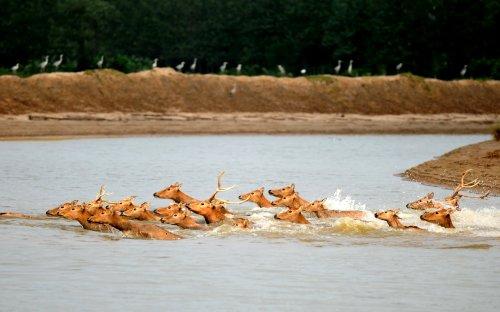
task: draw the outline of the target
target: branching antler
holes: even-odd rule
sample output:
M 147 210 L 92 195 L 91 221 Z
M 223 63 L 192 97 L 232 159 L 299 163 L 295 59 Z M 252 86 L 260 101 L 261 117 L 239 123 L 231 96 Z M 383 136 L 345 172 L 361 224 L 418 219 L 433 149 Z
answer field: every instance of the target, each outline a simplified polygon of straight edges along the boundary
M 104 201 L 103 198 L 103 197 L 108 195 L 112 195 L 112 193 L 107 193 L 105 190 L 105 185 L 102 185 L 100 188 L 98 195 L 97 195 L 95 200 L 93 201 L 97 202 L 100 201 Z
M 456 188 L 455 186 L 454 192 L 450 197 L 452 198 L 458 195 L 461 190 L 465 188 L 472 188 L 480 184 L 480 182 L 477 178 L 471 181 L 466 183 L 465 181 L 465 177 L 471 172 L 472 172 L 472 169 L 469 169 L 462 173 L 462 175 L 460 183 Z
M 223 171 L 219 173 L 219 174 L 217 177 L 217 185 L 216 190 L 207 200 L 207 202 L 212 202 L 215 198 L 216 195 L 220 192 L 224 192 L 232 189 L 236 187 L 236 185 L 224 188 L 222 186 L 222 181 L 221 183 L 222 176 L 226 173 Z

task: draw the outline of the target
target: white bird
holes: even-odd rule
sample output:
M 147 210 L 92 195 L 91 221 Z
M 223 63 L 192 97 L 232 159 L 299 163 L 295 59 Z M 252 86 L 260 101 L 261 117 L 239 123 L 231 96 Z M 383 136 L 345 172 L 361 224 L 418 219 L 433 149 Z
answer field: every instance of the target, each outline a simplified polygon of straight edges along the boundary
M 306 72 L 306 69 L 301 69 L 300 73 L 303 75 L 306 74 L 307 70 Z
M 19 69 L 20 66 L 18 62 L 17 64 L 12 67 L 11 68 L 11 69 L 14 74 L 16 74 L 18 69 Z
M 353 61 L 354 60 L 350 60 L 347 72 L 348 72 L 349 75 L 352 75 Z
M 101 69 L 103 65 L 104 61 L 104 56 L 101 56 L 100 60 L 97 62 L 97 65 L 99 69 Z
M 57 61 L 53 62 L 53 66 L 54 66 L 56 71 L 57 71 L 59 67 L 62 63 L 63 59 L 63 54 L 60 54 L 59 59 Z
M 236 68 L 237 75 L 240 75 L 242 70 L 242 64 L 238 64 Z
M 397 64 L 396 68 L 398 75 L 403 66 L 403 63 L 398 63 L 400 64 Z
M 181 63 L 176 66 L 176 68 L 177 70 L 182 72 L 182 71 L 184 67 L 185 63 L 183 60 Z
M 228 62 L 223 62 L 223 63 L 220 67 L 220 73 L 225 73 Z
M 237 91 L 237 87 L 236 84 L 234 84 L 229 93 L 230 96 L 234 96 L 235 95 Z
M 468 65 L 464 65 L 463 69 L 460 71 L 460 74 L 463 78 L 467 72 Z
M 338 75 L 341 69 L 341 66 L 342 60 L 338 60 L 338 64 L 337 65 L 334 69 L 336 74 Z
M 155 58 L 152 64 L 152 69 L 153 69 L 157 68 L 158 62 L 158 58 Z
M 279 71 L 281 76 L 282 76 L 286 75 L 286 71 L 284 67 L 281 65 L 277 65 Z
M 41 72 L 44 72 L 46 67 L 47 67 L 48 63 L 49 63 L 48 58 L 49 60 L 49 56 L 45 56 L 45 58 L 43 62 L 39 64 L 41 65 L 40 66 Z
M 197 59 L 196 57 L 190 67 L 190 69 L 193 73 L 195 71 L 197 64 Z

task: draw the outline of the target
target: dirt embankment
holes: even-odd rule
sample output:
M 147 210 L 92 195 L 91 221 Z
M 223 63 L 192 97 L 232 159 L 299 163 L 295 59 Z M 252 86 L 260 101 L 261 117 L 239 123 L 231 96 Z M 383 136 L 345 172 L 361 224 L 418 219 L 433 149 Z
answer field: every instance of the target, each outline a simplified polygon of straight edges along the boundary
M 245 112 L 324 113 L 383 115 L 392 114 L 435 114 L 452 113 L 475 114 L 500 114 L 500 81 L 477 81 L 465 80 L 448 82 L 409 76 L 364 77 L 354 78 L 335 76 L 321 76 L 294 78 L 257 77 L 191 74 L 181 74 L 167 68 L 145 71 L 126 75 L 112 70 L 89 71 L 77 73 L 62 73 L 40 74 L 24 79 L 13 76 L 0 76 L 0 114 L 58 113 L 71 112 L 102 113 L 120 112 L 129 113 L 143 112 L 174 113 L 222 112 L 226 113 Z
M 421 164 L 405 171 L 403 175 L 409 179 L 425 183 L 440 185 L 452 188 L 459 183 L 462 172 L 468 169 L 473 169 L 472 175 L 479 178 L 482 181 L 480 190 L 491 190 L 492 194 L 500 195 L 500 141 L 494 141 L 492 140 L 466 146 L 456 149 L 441 156 L 435 159 Z

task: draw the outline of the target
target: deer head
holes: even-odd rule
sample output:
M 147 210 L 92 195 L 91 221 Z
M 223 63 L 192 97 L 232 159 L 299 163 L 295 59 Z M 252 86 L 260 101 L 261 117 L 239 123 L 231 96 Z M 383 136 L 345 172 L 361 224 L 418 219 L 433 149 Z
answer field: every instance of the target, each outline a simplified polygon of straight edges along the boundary
M 154 210 L 155 213 L 165 217 L 167 217 L 171 216 L 175 213 L 181 211 L 182 208 L 184 204 L 182 203 L 174 203 L 174 204 L 164 207 L 158 208 Z
M 433 223 L 446 228 L 455 228 L 453 224 L 451 218 L 451 214 L 456 210 L 452 209 L 438 209 L 440 210 L 426 212 L 421 215 L 420 218 L 422 220 Z
M 290 209 L 298 209 L 300 205 L 298 201 L 298 193 L 293 193 L 293 194 L 285 196 L 281 198 L 279 198 L 272 202 L 273 205 L 276 206 L 286 207 Z
M 177 182 L 160 191 L 153 193 L 154 197 L 164 199 L 171 199 L 178 198 L 181 191 L 182 184 L 181 184 Z
M 289 209 L 287 210 L 282 212 L 275 215 L 274 218 L 280 220 L 286 221 L 294 223 L 305 224 L 309 224 L 309 222 L 302 214 L 302 209 L 298 209 L 294 210 Z
M 150 204 L 148 202 L 144 202 L 139 206 L 134 206 L 133 208 L 122 212 L 121 214 L 132 219 L 136 219 L 141 218 L 146 211 L 150 208 Z
M 326 197 L 325 199 L 319 200 L 314 201 L 304 206 L 303 207 L 303 211 L 310 212 L 317 212 L 322 211 L 327 209 L 324 206 L 324 204 L 326 200 Z
M 189 210 L 180 210 L 176 212 L 169 216 L 162 217 L 160 221 L 163 223 L 166 223 L 175 225 L 180 223 L 184 221 L 183 220 L 191 216 Z
M 433 209 L 440 208 L 444 208 L 444 206 L 440 203 L 439 202 L 434 200 L 434 193 L 432 192 L 430 193 L 429 193 L 423 197 L 413 202 L 407 204 L 406 207 L 410 209 L 419 210 Z
M 399 211 L 400 210 L 388 210 L 381 212 L 377 212 L 373 215 L 378 219 L 383 220 L 388 222 L 390 223 L 400 219 L 398 215 Z
M 218 205 L 208 202 L 193 202 L 186 205 L 188 209 L 198 214 L 204 216 L 206 223 L 215 223 L 221 221 L 225 219 L 225 214 L 228 212 L 223 205 Z
M 240 218 L 236 218 L 232 220 L 232 225 L 240 228 L 245 229 L 251 228 L 252 224 L 248 219 Z
M 95 212 L 88 220 L 90 222 L 105 224 L 111 223 L 114 217 L 120 215 L 120 212 L 115 212 L 109 209 L 101 208 L 97 208 Z
M 276 197 L 282 197 L 286 196 L 291 195 L 294 193 L 295 193 L 295 184 L 292 184 L 281 188 L 273 189 L 269 190 L 269 194 Z
M 72 206 L 67 206 L 62 208 L 58 211 L 58 215 L 71 220 L 76 220 L 80 218 L 85 212 L 85 207 L 82 205 L 74 205 Z
M 243 194 L 241 194 L 238 198 L 241 200 L 246 200 L 251 202 L 258 203 L 264 195 L 263 196 L 264 191 L 264 187 L 262 187 L 247 193 Z
M 135 196 L 129 196 L 116 203 L 113 203 L 110 207 L 110 209 L 114 211 L 118 211 L 122 212 L 133 208 L 137 206 L 133 203 L 133 200 L 137 197 Z
M 59 216 L 58 212 L 62 209 L 66 208 L 67 207 L 72 207 L 78 205 L 78 200 L 75 200 L 70 202 L 64 203 L 54 208 L 50 209 L 46 211 L 46 215 L 51 216 Z

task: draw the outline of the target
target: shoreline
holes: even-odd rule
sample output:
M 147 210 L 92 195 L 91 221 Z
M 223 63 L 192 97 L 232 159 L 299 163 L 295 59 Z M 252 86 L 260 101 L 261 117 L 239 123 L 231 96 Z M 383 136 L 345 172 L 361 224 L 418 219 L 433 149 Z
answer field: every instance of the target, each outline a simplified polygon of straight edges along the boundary
M 109 137 L 171 135 L 225 135 L 238 134 L 261 135 L 340 134 L 483 134 L 490 133 L 492 125 L 500 121 L 500 117 L 495 114 L 476 115 L 470 114 L 439 114 L 427 115 L 421 114 L 387 115 L 333 114 L 289 113 L 278 112 L 268 113 L 176 113 L 170 114 L 148 113 L 60 113 L 46 114 L 0 115 L 0 140 L 45 139 L 59 139 L 85 137 Z
M 464 146 L 448 152 L 432 160 L 430 160 L 408 169 L 399 175 L 405 179 L 422 183 L 423 184 L 443 187 L 452 189 L 459 183 L 462 172 L 472 168 L 471 177 L 477 178 L 482 181 L 479 187 L 469 191 L 476 192 L 480 192 L 491 191 L 491 195 L 496 196 L 500 196 L 500 141 L 491 140 Z

